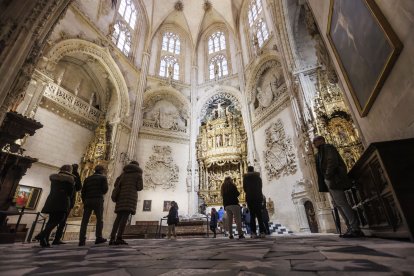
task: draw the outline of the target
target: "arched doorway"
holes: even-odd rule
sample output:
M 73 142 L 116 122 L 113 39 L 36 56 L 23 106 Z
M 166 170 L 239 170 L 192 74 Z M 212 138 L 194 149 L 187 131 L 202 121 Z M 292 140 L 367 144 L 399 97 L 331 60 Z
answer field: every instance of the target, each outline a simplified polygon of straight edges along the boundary
M 318 233 L 318 226 L 314 209 L 313 205 L 311 201 L 306 201 L 304 204 L 306 214 L 309 226 L 311 233 Z

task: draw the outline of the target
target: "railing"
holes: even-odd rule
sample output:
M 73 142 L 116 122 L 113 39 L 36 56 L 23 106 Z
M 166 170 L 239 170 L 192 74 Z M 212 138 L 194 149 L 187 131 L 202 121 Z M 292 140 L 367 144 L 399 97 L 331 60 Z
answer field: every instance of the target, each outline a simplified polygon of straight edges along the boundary
M 48 83 L 45 88 L 42 95 L 67 109 L 76 114 L 86 118 L 96 123 L 98 123 L 101 111 L 92 106 L 88 103 L 54 83 Z
M 167 218 L 162 217 L 160 220 L 159 225 L 158 223 L 157 229 L 156 238 L 162 238 L 162 225 L 163 221 L 167 221 Z M 202 220 L 204 223 L 204 218 L 206 222 L 206 237 L 209 237 L 209 217 L 207 215 L 203 215 L 201 222 Z M 200 220 L 188 220 L 184 221 L 180 221 L 182 222 L 185 222 L 200 221 Z

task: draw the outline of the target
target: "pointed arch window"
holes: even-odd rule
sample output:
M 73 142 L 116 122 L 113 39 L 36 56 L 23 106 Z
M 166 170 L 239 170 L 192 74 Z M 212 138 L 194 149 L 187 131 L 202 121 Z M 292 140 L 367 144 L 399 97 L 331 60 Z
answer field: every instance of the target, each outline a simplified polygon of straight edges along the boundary
M 138 12 L 132 0 L 120 0 L 118 8 L 115 18 L 115 22 L 112 29 L 112 40 L 121 51 L 127 56 L 132 56 L 131 54 L 133 37 L 135 34 L 134 30 L 136 29 Z
M 215 56 L 210 60 L 209 65 L 209 76 L 210 80 L 214 79 L 216 75 L 220 78 L 229 74 L 228 70 L 228 66 L 226 57 L 222 54 L 220 54 Z
M 262 0 L 251 0 L 248 10 L 248 27 L 252 36 L 253 46 L 261 48 L 268 39 L 269 38 L 269 34 L 266 22 L 264 19 L 264 15 L 262 3 Z
M 262 4 L 261 0 L 252 0 L 249 6 L 248 15 L 249 26 L 252 27 L 254 23 L 262 12 Z
M 127 57 L 131 49 L 131 34 L 129 28 L 123 23 L 118 21 L 114 26 L 114 30 L 112 35 L 112 39 L 113 41 L 116 45 Z
M 165 33 L 164 33 L 162 41 L 162 50 L 165 51 L 170 52 L 170 53 L 179 55 L 181 51 L 181 44 L 179 36 L 176 34 L 171 32 L 167 32 Z
M 136 22 L 137 16 L 137 11 L 135 6 L 131 0 L 121 0 L 118 10 L 119 15 L 121 16 L 130 27 L 130 28 L 135 29 Z
M 159 76 L 168 78 L 170 74 L 169 70 L 170 72 L 172 69 L 173 79 L 175 80 L 179 80 L 180 70 L 180 66 L 178 61 L 175 57 L 171 55 L 167 55 L 162 57 L 161 56 Z
M 225 32 L 219 31 L 214 33 L 209 37 L 208 42 L 208 53 L 211 54 L 226 49 L 226 41 L 224 33 Z

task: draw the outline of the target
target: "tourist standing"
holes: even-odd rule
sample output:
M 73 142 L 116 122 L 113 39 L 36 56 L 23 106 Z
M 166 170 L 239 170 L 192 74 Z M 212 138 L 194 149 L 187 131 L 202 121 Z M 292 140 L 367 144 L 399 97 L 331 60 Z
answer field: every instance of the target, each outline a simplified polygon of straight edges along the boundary
M 72 165 L 63 165 L 57 174 L 52 174 L 49 178 L 51 182 L 50 192 L 46 200 L 43 208 L 41 212 L 49 214 L 49 217 L 44 230 L 38 234 L 35 238 L 40 242 L 40 247 L 50 247 L 49 240 L 50 235 L 51 231 L 63 221 L 68 213 L 70 209 L 71 197 L 74 191 L 74 178 L 72 174 Z
M 105 168 L 100 165 L 96 165 L 94 174 L 85 179 L 81 194 L 84 206 L 84 210 L 81 225 L 79 236 L 79 246 L 84 246 L 86 239 L 86 232 L 88 224 L 92 211 L 96 214 L 96 224 L 95 235 L 96 237 L 95 244 L 105 243 L 107 241 L 102 235 L 103 221 L 104 196 L 108 190 L 108 186 L 107 177 L 103 174 L 105 174 Z
M 117 215 L 111 232 L 109 245 L 125 245 L 127 244 L 122 238 L 129 216 L 135 214 L 137 205 L 138 196 L 137 192 L 142 190 L 143 188 L 142 170 L 139 166 L 138 162 L 132 161 L 123 168 L 123 173 L 116 179 L 113 192 L 112 193 L 111 198 L 115 203 L 115 212 Z
M 218 220 L 218 213 L 215 208 L 213 208 L 211 209 L 210 224 L 210 228 L 211 230 L 214 234 L 213 238 L 216 238 L 216 232 Z
M 250 218 L 251 238 L 257 238 L 256 225 L 256 216 L 259 224 L 260 237 L 263 238 L 265 237 L 266 233 L 263 222 L 261 209 L 262 205 L 263 196 L 262 191 L 262 180 L 258 172 L 255 172 L 253 166 L 248 166 L 248 171 L 243 177 L 243 188 L 246 195 L 246 200 L 248 207 L 250 211 Z
M 351 183 L 347 175 L 347 168 L 337 149 L 332 145 L 326 143 L 325 138 L 321 136 L 318 136 L 313 139 L 313 145 L 318 151 L 315 157 L 316 168 L 318 177 L 318 182 L 319 192 L 329 192 L 332 198 L 334 206 L 337 207 L 340 212 L 348 222 L 348 231 L 342 236 L 345 238 L 359 237 L 364 236 L 359 226 L 359 222 L 352 208 L 347 201 L 344 190 L 351 187 Z
M 236 186 L 233 182 L 232 178 L 228 176 L 225 178 L 223 183 L 221 187 L 221 194 L 223 199 L 223 203 L 225 210 L 227 214 L 227 227 L 229 231 L 229 239 L 234 239 L 232 230 L 233 218 L 234 217 L 238 233 L 239 239 L 243 239 L 244 237 L 242 230 L 241 219 L 241 215 L 238 197 L 240 194 Z
M 73 194 L 72 192 L 71 198 L 70 207 L 64 218 L 59 224 L 56 231 L 54 239 L 52 243 L 53 245 L 57 245 L 66 244 L 61 239 L 63 235 L 64 227 L 65 229 L 67 219 L 76 202 L 76 193 L 80 191 L 82 188 L 82 184 L 80 176 L 78 172 L 78 164 L 72 164 L 72 174 L 74 177 L 75 182 L 73 183 L 75 184 Z
M 224 218 L 224 214 L 225 212 L 223 208 L 224 207 L 220 207 L 220 209 L 218 211 L 218 225 L 221 229 L 221 231 L 222 233 L 224 229 L 224 233 L 224 235 L 226 230 L 225 229 L 227 227 L 225 227 L 223 222 Z
M 167 218 L 168 230 L 167 238 L 170 239 L 171 239 L 171 235 L 173 235 L 173 238 L 176 239 L 176 234 L 175 227 L 178 223 L 179 222 L 178 211 L 178 204 L 174 201 L 173 201 L 169 204 L 171 205 L 168 215 L 165 217 Z
M 270 221 L 269 214 L 266 205 L 266 198 L 263 194 L 263 198 L 261 210 L 263 222 L 265 230 L 265 233 L 268 235 L 270 235 L 269 221 Z

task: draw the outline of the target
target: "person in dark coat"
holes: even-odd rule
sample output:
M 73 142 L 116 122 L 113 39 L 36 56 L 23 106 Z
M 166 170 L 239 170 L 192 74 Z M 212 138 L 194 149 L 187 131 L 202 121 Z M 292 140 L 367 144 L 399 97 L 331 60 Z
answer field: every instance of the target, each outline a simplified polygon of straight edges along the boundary
M 84 206 L 84 210 L 81 225 L 79 239 L 79 246 L 84 246 L 86 239 L 86 233 L 87 227 L 92 211 L 96 214 L 96 237 L 95 244 L 105 243 L 108 240 L 102 237 L 103 222 L 103 218 L 104 196 L 108 190 L 108 185 L 107 178 L 104 174 L 106 169 L 100 165 L 95 166 L 95 173 L 85 179 L 81 194 L 82 194 L 82 199 Z
M 218 219 L 218 214 L 216 209 L 214 208 L 211 209 L 210 224 L 210 229 L 214 234 L 213 238 L 216 238 L 216 234 Z
M 176 239 L 176 234 L 175 227 L 178 223 L 179 222 L 178 211 L 178 205 L 175 201 L 171 201 L 170 206 L 171 204 L 168 215 L 165 217 L 167 218 L 168 230 L 167 238 L 170 239 L 172 234 L 174 239 Z
M 270 220 L 268 211 L 266 205 L 266 198 L 267 197 L 263 196 L 262 208 L 261 209 L 262 217 L 265 230 L 265 233 L 268 235 L 270 235 L 269 222 Z
M 343 215 L 348 222 L 348 231 L 342 236 L 346 238 L 353 237 L 361 237 L 363 234 L 359 227 L 359 222 L 352 208 L 347 201 L 344 190 L 351 188 L 351 183 L 347 175 L 347 169 L 345 163 L 336 148 L 332 144 L 327 144 L 324 137 L 320 136 L 316 136 L 313 140 L 313 145 L 318 151 L 315 157 L 316 168 L 318 177 L 318 182 L 319 192 L 329 192 L 332 198 L 334 206 L 338 208 L 339 212 Z
M 248 171 L 243 177 L 243 188 L 246 196 L 246 200 L 248 207 L 250 211 L 250 218 L 251 238 L 257 238 L 256 229 L 256 216 L 258 221 L 260 234 L 261 238 L 265 237 L 266 233 L 263 222 L 261 209 L 262 205 L 263 196 L 262 191 L 262 180 L 259 173 L 254 171 L 254 166 L 248 166 Z
M 49 214 L 49 218 L 46 224 L 45 229 L 41 232 L 35 237 L 40 243 L 40 247 L 50 247 L 49 240 L 50 234 L 53 229 L 60 223 L 62 223 L 62 221 L 68 213 L 70 209 L 70 203 L 71 197 L 74 191 L 74 176 L 71 174 L 72 170 L 72 165 L 63 165 L 57 174 L 53 174 L 49 177 L 51 184 L 50 192 L 46 200 L 43 208 L 41 212 Z
M 137 192 L 143 190 L 143 185 L 142 170 L 139 166 L 138 162 L 132 161 L 123 168 L 123 173 L 116 179 L 113 192 L 111 198 L 116 203 L 115 208 L 115 212 L 117 216 L 114 222 L 110 237 L 111 239 L 109 243 L 111 245 L 118 245 L 127 244 L 122 238 L 128 219 L 131 214 L 134 215 L 136 211 L 138 196 Z
M 225 210 L 227 214 L 227 220 L 228 226 L 227 228 L 229 232 L 229 238 L 232 239 L 234 238 L 232 229 L 233 219 L 233 215 L 235 220 L 237 228 L 239 239 L 243 239 L 244 237 L 242 229 L 241 220 L 241 215 L 238 197 L 240 194 L 236 186 L 233 182 L 232 178 L 228 176 L 229 177 L 225 177 L 224 181 L 221 187 L 221 194 L 223 199 L 223 203 Z
M 80 176 L 78 172 L 78 164 L 72 164 L 72 174 L 74 177 L 75 182 L 74 191 L 71 197 L 70 209 L 69 210 L 65 217 L 62 221 L 58 226 L 55 235 L 55 237 L 52 243 L 53 245 L 57 245 L 66 244 L 61 239 L 63 235 L 64 227 L 65 229 L 67 219 L 69 215 L 75 204 L 76 198 L 76 193 L 80 191 L 82 188 L 82 184 Z

